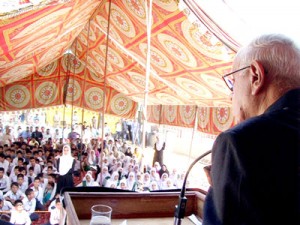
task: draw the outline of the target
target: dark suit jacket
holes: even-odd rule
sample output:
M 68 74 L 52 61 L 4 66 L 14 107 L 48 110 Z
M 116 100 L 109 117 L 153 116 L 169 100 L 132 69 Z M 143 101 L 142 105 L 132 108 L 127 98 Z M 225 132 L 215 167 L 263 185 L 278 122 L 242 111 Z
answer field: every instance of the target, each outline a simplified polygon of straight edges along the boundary
M 203 225 L 215 225 L 219 224 L 230 225 L 283 225 L 300 224 L 300 211 L 299 207 L 300 203 L 300 129 L 300 89 L 295 89 L 287 93 L 267 109 L 265 113 L 259 116 L 249 119 L 230 129 L 220 134 L 217 138 L 214 144 L 212 154 L 212 168 L 211 172 L 212 180 L 212 185 L 206 198 L 204 209 L 204 221 Z
M 42 139 L 43 139 L 43 135 L 42 132 L 38 131 L 34 131 L 33 133 L 32 131 L 31 137 L 36 139 L 40 144 Z

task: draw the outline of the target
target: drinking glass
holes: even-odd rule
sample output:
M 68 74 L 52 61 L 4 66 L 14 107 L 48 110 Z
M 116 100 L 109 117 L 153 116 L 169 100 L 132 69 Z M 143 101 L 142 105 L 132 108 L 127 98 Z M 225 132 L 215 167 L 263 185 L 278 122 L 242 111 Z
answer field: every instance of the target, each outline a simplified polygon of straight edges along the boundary
M 91 208 L 91 218 L 90 225 L 111 225 L 111 218 L 112 208 L 106 205 L 99 204 L 97 205 L 93 205 Z

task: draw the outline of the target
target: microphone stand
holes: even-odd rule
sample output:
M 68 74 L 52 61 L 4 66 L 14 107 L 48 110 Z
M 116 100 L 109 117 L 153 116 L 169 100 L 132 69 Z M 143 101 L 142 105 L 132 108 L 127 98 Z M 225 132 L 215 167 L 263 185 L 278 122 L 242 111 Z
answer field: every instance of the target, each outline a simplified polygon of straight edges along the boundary
M 183 184 L 181 189 L 181 193 L 180 193 L 178 205 L 175 206 L 175 212 L 174 221 L 174 225 L 181 225 L 182 220 L 184 217 L 187 200 L 187 199 L 185 196 L 186 184 L 187 178 L 189 174 L 190 171 L 197 162 L 212 152 L 213 151 L 209 150 L 201 155 L 196 159 L 193 162 L 189 167 L 186 173 Z

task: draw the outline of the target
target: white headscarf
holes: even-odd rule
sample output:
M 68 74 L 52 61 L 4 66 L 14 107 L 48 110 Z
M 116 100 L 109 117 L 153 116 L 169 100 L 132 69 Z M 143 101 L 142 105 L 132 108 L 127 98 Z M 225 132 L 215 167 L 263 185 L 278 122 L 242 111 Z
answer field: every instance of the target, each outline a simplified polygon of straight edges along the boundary
M 71 149 L 69 145 L 64 145 L 62 155 L 59 159 L 60 160 L 59 165 L 59 169 L 58 167 L 59 173 L 59 175 L 63 176 L 64 175 L 68 173 L 68 172 L 72 167 L 73 161 L 74 159 L 71 154 Z M 69 150 L 65 152 L 64 149 L 68 149 Z
M 130 190 L 134 191 L 135 189 L 135 183 L 136 185 L 135 178 L 135 174 L 134 172 L 130 172 L 127 179 L 127 188 Z
M 100 184 L 100 179 L 101 181 L 102 186 L 104 184 L 104 180 L 109 179 L 111 175 L 110 174 L 108 171 L 108 167 L 107 166 L 103 166 L 102 176 L 101 178 L 101 173 L 98 174 L 96 182 Z M 104 171 L 105 169 L 105 173 Z
M 128 190 L 127 186 L 126 186 L 127 181 L 126 183 L 126 179 L 121 179 L 119 184 L 117 188 L 118 189 Z M 125 186 L 126 187 L 122 187 L 122 184 L 126 185 Z
M 92 172 L 90 171 L 88 171 L 84 178 L 84 179 L 86 182 L 86 186 L 99 186 L 99 184 L 98 183 L 94 181 L 94 179 L 92 175 Z M 91 177 L 90 178 L 90 181 L 87 180 L 87 176 Z
M 156 150 L 158 151 L 162 150 L 164 143 L 163 139 L 161 138 L 163 137 L 157 136 L 156 146 Z
M 162 189 L 167 189 L 167 179 L 169 178 L 167 173 L 163 173 L 159 182 L 158 183 L 158 184 L 161 190 Z
M 90 150 L 90 152 L 88 154 L 88 162 L 92 165 L 94 165 L 96 161 L 96 157 L 95 152 L 94 150 Z
M 143 177 L 143 186 L 147 188 L 148 187 L 149 189 L 151 181 L 150 180 L 150 174 L 147 172 L 146 172 Z
M 119 178 L 119 174 L 116 170 L 115 172 L 113 172 L 110 178 L 106 184 L 105 187 L 111 187 L 113 185 L 116 189 L 119 183 L 119 179 L 116 178 Z
M 150 184 L 149 188 L 151 192 L 152 191 L 159 190 L 159 187 L 156 181 L 152 181 Z M 155 187 L 152 186 L 155 185 Z

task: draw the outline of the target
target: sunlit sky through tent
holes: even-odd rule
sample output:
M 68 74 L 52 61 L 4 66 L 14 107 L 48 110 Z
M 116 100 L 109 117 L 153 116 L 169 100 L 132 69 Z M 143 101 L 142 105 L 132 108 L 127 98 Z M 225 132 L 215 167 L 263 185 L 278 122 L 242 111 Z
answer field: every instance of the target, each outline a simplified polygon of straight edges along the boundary
M 300 8 L 300 1 L 296 0 L 287 0 L 283 1 L 279 0 L 253 0 L 249 1 L 241 0 L 199 0 L 199 4 L 208 14 L 215 21 L 235 39 L 241 44 L 244 45 L 254 37 L 260 34 L 267 33 L 282 33 L 292 38 L 300 47 L 300 32 L 299 28 L 300 14 L 299 12 Z

